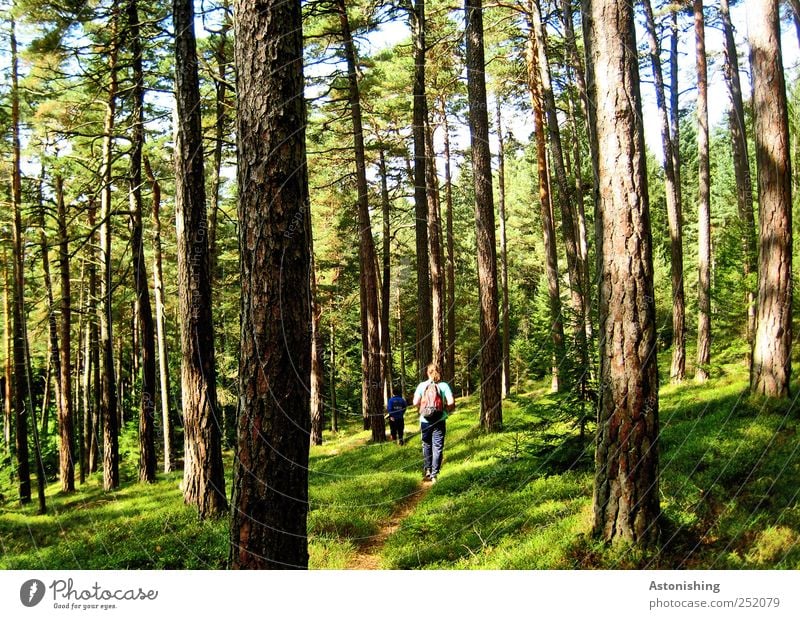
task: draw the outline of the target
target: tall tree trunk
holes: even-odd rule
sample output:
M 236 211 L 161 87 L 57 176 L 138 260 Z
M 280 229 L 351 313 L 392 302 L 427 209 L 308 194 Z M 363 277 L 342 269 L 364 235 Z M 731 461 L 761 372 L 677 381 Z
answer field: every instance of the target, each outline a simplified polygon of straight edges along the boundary
M 236 0 L 236 44 L 238 112 L 239 206 L 242 293 L 239 422 L 231 533 L 231 567 L 238 569 L 305 569 L 308 563 L 307 538 L 309 426 L 309 390 L 306 381 L 311 372 L 310 303 L 310 212 L 305 144 L 306 115 L 303 94 L 301 2 L 289 2 Z
M 679 78 L 678 57 L 678 47 L 680 31 L 678 23 L 678 15 L 681 5 L 675 4 L 672 8 L 670 26 L 671 31 L 669 60 L 670 70 L 670 133 L 672 148 L 673 169 L 675 189 L 677 200 L 677 212 L 679 216 L 676 220 L 682 229 L 683 218 L 682 211 L 682 196 L 680 142 Z M 684 313 L 684 326 L 685 324 L 685 311 Z
M 118 23 L 117 7 L 111 15 L 111 48 L 108 61 L 110 76 L 105 113 L 101 179 L 102 184 L 101 197 L 98 257 L 100 273 L 100 288 L 98 310 L 102 370 L 101 375 L 101 387 L 100 414 L 103 426 L 103 486 L 106 491 L 119 487 L 118 402 L 114 363 L 112 307 L 111 264 L 111 211 L 113 135 L 114 127 L 117 91 Z
M 153 242 L 154 264 L 153 270 L 156 334 L 158 353 L 160 396 L 163 438 L 163 469 L 166 474 L 173 470 L 173 463 L 175 443 L 174 432 L 174 425 L 169 403 L 170 391 L 169 363 L 165 327 L 161 233 L 160 211 L 161 205 L 161 190 L 160 185 L 153 172 L 147 157 L 143 157 L 143 164 L 145 173 L 151 185 L 152 195 L 153 229 Z
M 55 386 L 55 398 L 57 403 L 61 402 L 60 391 L 60 356 L 58 338 L 58 326 L 50 266 L 49 247 L 46 230 L 44 195 L 44 166 L 42 166 L 38 189 L 38 206 L 39 242 L 41 254 L 41 264 L 47 303 L 49 340 L 48 347 L 48 361 L 42 407 L 41 435 L 46 438 L 49 428 L 49 393 L 53 373 L 56 377 Z
M 505 159 L 500 96 L 496 92 L 496 121 L 499 146 L 498 151 L 498 206 L 500 246 L 501 300 L 502 328 L 502 340 L 501 344 L 503 360 L 503 367 L 501 393 L 504 398 L 510 393 L 511 380 L 510 375 L 510 337 L 507 248 L 506 221 L 505 178 Z
M 381 180 L 381 197 L 383 232 L 382 255 L 382 267 L 383 275 L 381 281 L 382 286 L 381 295 L 381 353 L 384 381 L 385 397 L 387 401 L 392 395 L 392 383 L 393 377 L 390 326 L 391 259 L 390 212 L 391 205 L 388 188 L 388 182 L 384 150 L 382 146 L 379 151 L 379 172 Z
M 414 156 L 413 175 L 414 179 L 415 227 L 417 270 L 417 339 L 416 351 L 418 377 L 421 381 L 425 376 L 426 365 L 433 359 L 431 335 L 433 328 L 429 258 L 428 254 L 429 246 L 427 220 L 428 207 L 427 202 L 427 195 L 425 135 L 425 123 L 428 115 L 425 82 L 426 45 L 425 38 L 425 0 L 415 0 L 411 13 L 411 27 L 414 50 L 413 97 L 413 108 L 412 133 Z
M 67 227 L 67 217 L 63 189 L 63 177 L 55 176 L 55 184 L 58 226 L 59 232 L 59 263 L 61 294 L 60 374 L 58 378 L 60 385 L 58 392 L 59 430 L 59 468 L 62 493 L 75 491 L 74 474 L 74 438 L 71 373 L 72 375 L 71 350 L 71 293 L 69 239 Z
M 223 148 L 226 131 L 227 117 L 227 78 L 227 71 L 229 60 L 227 55 L 228 32 L 231 25 L 229 21 L 229 0 L 225 0 L 222 7 L 225 12 L 225 16 L 217 34 L 217 38 L 213 47 L 213 53 L 217 67 L 217 72 L 215 76 L 215 129 L 213 159 L 213 173 L 210 192 L 209 241 L 210 271 L 213 285 L 214 279 L 217 275 L 218 267 L 218 248 L 217 244 L 222 160 Z
M 386 437 L 381 380 L 381 370 L 377 281 L 375 270 L 376 260 L 374 241 L 372 235 L 368 202 L 368 192 L 360 97 L 355 50 L 344 0 L 337 0 L 336 5 L 340 20 L 345 51 L 345 58 L 348 69 L 349 93 L 349 100 L 353 129 L 358 202 L 359 250 L 362 324 L 365 329 L 366 348 L 362 357 L 363 385 L 366 389 L 366 415 L 369 420 L 373 442 L 384 442 Z
M 444 374 L 444 380 L 453 385 L 456 377 L 455 368 L 455 277 L 454 254 L 453 221 L 453 207 L 451 161 L 449 130 L 445 100 L 441 99 L 441 108 L 444 136 L 444 156 L 446 220 L 446 287 L 447 347 Z
M 4 339 L 4 378 L 3 387 L 4 409 L 4 438 L 6 454 L 11 455 L 12 451 L 12 400 L 13 396 L 12 383 L 12 367 L 13 359 L 12 355 L 11 318 L 10 304 L 11 290 L 8 275 L 8 259 L 7 252 L 4 246 L 3 251 L 3 277 L 4 295 L 3 299 Z
M 441 372 L 444 367 L 446 346 L 445 305 L 445 281 L 444 262 L 442 254 L 442 234 L 437 172 L 432 127 L 426 115 L 425 137 L 426 147 L 426 175 L 428 251 L 430 276 L 432 329 L 431 334 L 431 362 L 435 363 Z
M 578 250 L 583 269 L 584 314 L 587 348 L 593 344 L 594 332 L 592 321 L 592 297 L 585 209 L 583 197 L 583 182 L 580 163 L 581 141 L 578 137 L 578 117 L 573 113 L 573 120 L 576 136 L 574 147 L 576 168 L 578 172 L 575 178 L 575 192 L 576 190 Z M 586 121 L 590 159 L 593 163 L 597 158 L 597 149 L 595 141 L 592 137 L 593 128 L 589 122 L 589 109 L 585 69 L 578 52 L 573 20 L 572 0 L 561 0 L 566 47 L 578 89 L 582 118 Z M 593 378 L 595 369 L 588 358 L 590 365 L 583 371 Z
M 397 286 L 397 343 L 400 353 L 400 386 L 402 394 L 405 398 L 407 394 L 406 383 L 406 371 L 405 348 L 405 340 L 403 330 L 402 310 L 401 299 L 401 293 L 400 286 Z
M 87 468 L 87 453 L 85 449 L 84 432 L 85 409 L 83 409 L 84 401 L 82 387 L 83 367 L 86 363 L 85 350 L 83 344 L 86 327 L 86 314 L 85 310 L 86 304 L 86 284 L 85 280 L 86 266 L 86 259 L 82 256 L 80 274 L 80 292 L 78 304 L 79 315 L 75 351 L 75 361 L 73 366 L 72 391 L 74 397 L 73 422 L 77 429 L 77 440 L 79 467 L 79 482 L 82 486 L 86 480 Z
M 156 371 L 155 338 L 143 238 L 142 211 L 142 152 L 144 144 L 144 77 L 138 6 L 137 0 L 129 0 L 127 7 L 130 48 L 133 73 L 132 102 L 132 122 L 129 178 L 130 192 L 131 243 L 138 315 L 138 328 L 141 340 L 141 396 L 139 420 L 139 469 L 138 474 L 140 482 L 151 483 L 156 480 L 156 460 L 154 422 L 156 406 Z
M 216 373 L 209 265 L 200 101 L 193 4 L 191 0 L 173 0 L 173 8 L 176 36 L 175 42 L 177 119 L 175 154 L 179 297 L 181 314 L 182 394 L 184 417 L 184 468 L 183 487 L 184 501 L 197 507 L 201 518 L 222 516 L 227 510 L 222 458 L 221 431 L 216 389 Z
M 338 406 L 336 392 L 336 356 L 334 311 L 332 311 L 330 322 L 330 336 L 329 385 L 331 404 L 331 431 L 338 434 Z
M 579 362 L 579 387 L 581 395 L 585 395 L 587 375 L 585 369 L 589 367 L 585 322 L 585 306 L 583 284 L 583 274 L 585 270 L 578 251 L 575 220 L 565 166 L 555 101 L 551 80 L 546 44 L 546 33 L 542 19 L 539 4 L 540 0 L 531 0 L 530 6 L 531 24 L 531 34 L 536 40 L 540 76 L 541 94 L 552 157 L 552 162 L 559 192 L 558 202 L 561 214 L 562 231 L 566 252 L 572 307 L 576 317 L 575 332 Z
M 600 273 L 600 387 L 594 497 L 594 531 L 606 541 L 650 545 L 658 539 L 660 514 L 658 480 L 658 384 L 651 232 L 636 39 L 632 4 L 610 0 L 586 0 L 585 30 L 587 54 L 597 80 L 591 82 L 591 100 L 596 119 L 600 197 L 598 246 Z
M 704 382 L 708 379 L 708 367 L 710 362 L 711 320 L 710 278 L 711 256 L 710 201 L 709 142 L 707 91 L 707 64 L 705 48 L 705 32 L 702 0 L 693 0 L 696 44 L 698 142 L 698 163 L 699 167 L 698 180 L 698 257 L 699 263 L 698 306 L 697 365 L 695 373 L 695 381 Z
M 502 426 L 502 360 L 499 328 L 494 209 L 492 191 L 491 155 L 489 148 L 489 134 L 485 77 L 482 9 L 481 0 L 465 0 L 465 11 L 466 64 L 468 86 L 469 118 L 475 198 L 476 238 L 480 305 L 481 369 L 481 427 L 486 431 L 498 431 Z
M 51 359 L 52 355 L 52 348 L 48 341 L 47 354 L 47 360 L 41 405 L 40 433 L 42 437 L 46 437 L 49 431 L 49 419 L 50 399 L 51 385 L 52 387 L 53 364 Z M 56 378 L 56 384 L 58 384 L 59 376 L 57 373 Z M 59 399 L 56 395 L 56 402 L 58 406 Z
M 90 315 L 93 311 L 94 319 L 90 321 L 89 341 L 91 380 L 92 391 L 90 397 L 92 402 L 91 407 L 89 458 L 89 470 L 92 474 L 98 470 L 100 459 L 100 434 L 103 429 L 103 420 L 101 415 L 102 403 L 101 373 L 100 354 L 100 344 L 98 290 L 99 286 L 97 270 L 97 261 L 90 258 L 89 263 L 89 307 Z M 91 231 L 91 243 L 90 247 L 95 253 L 99 252 L 98 235 L 96 231 L 96 203 L 94 198 L 90 195 L 87 211 L 88 224 Z M 86 377 L 88 385 L 90 376 Z
M 24 248 L 21 212 L 22 208 L 21 185 L 20 129 L 17 44 L 14 19 L 10 24 L 11 63 L 12 163 L 11 190 L 13 226 L 12 224 L 13 290 L 12 319 L 14 371 L 12 375 L 15 413 L 16 417 L 16 452 L 18 468 L 19 497 L 22 504 L 28 504 L 32 499 L 28 439 L 28 403 L 33 401 L 30 392 L 30 381 L 25 353 L 24 296 Z
M 553 345 L 553 355 L 551 389 L 554 394 L 560 390 L 560 363 L 564 356 L 564 336 L 555 232 L 550 205 L 550 195 L 543 107 L 539 83 L 540 75 L 538 64 L 539 58 L 536 48 L 536 39 L 529 36 L 527 50 L 528 78 L 534 118 L 534 129 L 537 148 L 537 167 L 539 182 L 539 199 L 543 233 L 543 242 L 545 253 L 545 270 L 547 278 L 551 325 L 550 331 Z
M 672 317 L 673 328 L 672 357 L 670 376 L 671 382 L 680 383 L 685 377 L 685 362 L 686 358 L 685 341 L 686 332 L 685 321 L 685 304 L 683 278 L 682 219 L 679 188 L 676 181 L 674 147 L 670 130 L 659 44 L 656 35 L 655 22 L 650 0 L 644 0 L 643 4 L 646 18 L 646 27 L 655 84 L 656 99 L 661 126 L 661 133 L 664 156 L 663 166 L 665 174 L 666 198 L 671 251 Z
M 745 122 L 743 98 L 739 73 L 738 55 L 734 37 L 734 31 L 730 16 L 728 0 L 720 0 L 720 14 L 722 19 L 725 43 L 724 72 L 732 103 L 729 120 L 735 176 L 736 180 L 738 211 L 742 226 L 742 247 L 744 258 L 744 274 L 747 290 L 746 294 L 747 320 L 746 334 L 749 348 L 752 349 L 756 313 L 755 294 L 755 274 L 757 270 L 757 253 L 752 186 L 750 171 Z M 797 0 L 792 4 L 800 4 Z
M 779 26 L 778 0 L 747 1 L 747 8 L 753 105 L 755 113 L 755 127 L 759 206 L 760 244 L 758 269 L 759 281 L 757 316 L 751 370 L 751 392 L 775 398 L 788 396 L 791 376 L 792 310 L 792 216 L 791 171 L 787 105 Z
M 312 445 L 321 445 L 323 441 L 324 417 L 324 404 L 323 400 L 324 378 L 323 355 L 320 328 L 321 305 L 319 302 L 316 272 L 316 262 L 315 258 L 311 216 L 309 211 L 306 228 L 308 240 L 309 262 L 310 325 L 311 347 L 310 372 L 310 437 Z

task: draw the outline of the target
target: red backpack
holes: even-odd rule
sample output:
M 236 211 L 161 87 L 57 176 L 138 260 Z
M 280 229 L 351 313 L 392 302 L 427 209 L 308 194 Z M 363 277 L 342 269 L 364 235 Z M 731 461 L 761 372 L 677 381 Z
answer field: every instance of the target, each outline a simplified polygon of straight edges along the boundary
M 428 419 L 436 419 L 443 413 L 443 401 L 438 386 L 435 382 L 430 382 L 423 392 L 420 403 L 420 411 L 423 418 Z

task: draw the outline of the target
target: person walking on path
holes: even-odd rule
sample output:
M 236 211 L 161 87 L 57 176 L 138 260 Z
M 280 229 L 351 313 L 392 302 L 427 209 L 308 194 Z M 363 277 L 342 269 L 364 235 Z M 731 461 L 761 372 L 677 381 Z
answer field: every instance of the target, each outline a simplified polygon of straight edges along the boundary
M 399 445 L 404 445 L 404 415 L 408 405 L 402 394 L 400 387 L 395 387 L 393 391 L 393 397 L 388 400 L 387 407 L 390 432 L 392 441 L 398 441 Z
M 424 481 L 436 482 L 441 468 L 446 431 L 446 420 L 449 412 L 455 410 L 455 403 L 451 388 L 446 382 L 442 382 L 439 368 L 432 363 L 427 366 L 428 380 L 422 382 L 417 386 L 413 399 L 413 405 L 419 407 L 423 455 Z

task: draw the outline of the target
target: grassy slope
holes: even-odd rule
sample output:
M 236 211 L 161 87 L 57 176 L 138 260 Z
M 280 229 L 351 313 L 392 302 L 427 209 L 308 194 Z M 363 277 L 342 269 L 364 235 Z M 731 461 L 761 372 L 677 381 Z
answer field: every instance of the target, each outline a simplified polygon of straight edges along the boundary
M 347 432 L 312 450 L 309 525 L 312 568 L 344 568 L 402 505 L 424 492 L 419 503 L 379 551 L 383 568 L 531 569 L 652 567 L 657 568 L 800 568 L 800 535 L 798 423 L 794 401 L 765 405 L 744 395 L 747 375 L 740 365 L 729 365 L 708 385 L 665 386 L 661 391 L 661 485 L 663 543 L 660 549 L 641 554 L 606 548 L 591 539 L 592 447 L 583 450 L 565 416 L 572 412 L 570 401 L 538 393 L 512 397 L 504 406 L 505 432 L 488 436 L 477 431 L 477 399 L 460 400 L 458 412 L 449 419 L 444 465 L 438 485 L 422 488 L 419 436 L 413 434 L 405 447 L 367 444 L 367 432 Z M 97 475 L 71 496 L 60 496 L 56 483 L 48 486 L 49 515 L 36 517 L 34 507 L 19 508 L 7 469 L 0 471 L 0 546 L 0 568 L 155 568 L 222 568 L 227 556 L 226 522 L 201 522 L 182 502 L 178 486 L 181 474 L 161 475 L 154 486 L 138 486 L 130 469 L 120 491 L 104 494 Z M 409 418 L 406 429 L 416 432 L 416 424 Z

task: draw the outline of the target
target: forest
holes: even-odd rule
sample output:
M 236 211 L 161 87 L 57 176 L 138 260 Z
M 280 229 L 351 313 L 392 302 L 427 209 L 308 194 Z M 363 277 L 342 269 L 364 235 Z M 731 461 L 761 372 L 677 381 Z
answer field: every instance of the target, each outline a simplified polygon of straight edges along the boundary
M 800 565 L 800 471 L 797 363 L 793 212 L 800 204 L 791 162 L 800 158 L 800 0 L 500 0 L 288 0 L 2 0 L 0 72 L 2 346 L 0 350 L 0 566 L 4 569 L 797 569 Z M 427 471 L 428 425 L 410 399 L 431 365 L 452 390 L 456 408 L 438 422 L 444 443 L 441 475 Z M 403 442 L 388 425 L 386 404 L 395 393 L 409 401 Z

